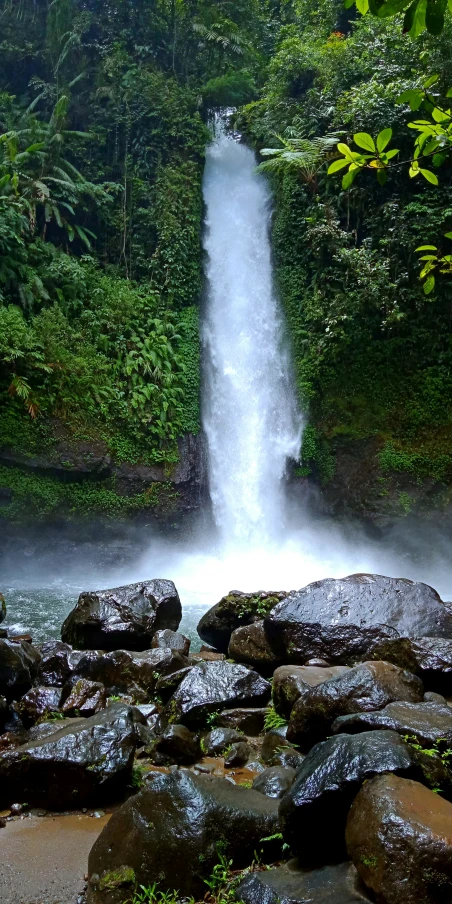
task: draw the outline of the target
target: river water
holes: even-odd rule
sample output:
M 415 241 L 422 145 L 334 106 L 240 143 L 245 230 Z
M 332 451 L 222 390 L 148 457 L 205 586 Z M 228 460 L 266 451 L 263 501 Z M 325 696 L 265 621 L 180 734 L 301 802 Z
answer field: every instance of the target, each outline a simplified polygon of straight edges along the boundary
M 289 349 L 284 337 L 284 326 L 273 287 L 269 233 L 271 209 L 265 177 L 257 174 L 254 153 L 221 131 L 208 149 L 204 180 L 206 276 L 206 298 L 202 331 L 204 369 L 202 407 L 204 429 L 207 437 L 213 519 L 181 539 L 163 539 L 150 529 L 130 530 L 108 542 L 90 538 L 75 543 L 56 536 L 49 540 L 38 536 L 19 543 L 3 561 L 1 582 L 8 606 L 7 626 L 19 631 L 29 631 L 36 641 L 58 636 L 61 624 L 82 590 L 104 588 L 155 577 L 173 579 L 179 591 L 183 607 L 182 629 L 196 639 L 196 625 L 203 612 L 230 590 L 291 590 L 318 579 L 368 571 L 420 579 L 432 584 L 446 599 L 452 597 L 452 578 L 447 541 L 439 531 L 403 531 L 403 536 L 388 536 L 384 542 L 371 541 L 358 530 L 314 518 L 301 503 L 287 498 L 284 477 L 288 460 L 299 456 L 303 422 L 295 401 Z

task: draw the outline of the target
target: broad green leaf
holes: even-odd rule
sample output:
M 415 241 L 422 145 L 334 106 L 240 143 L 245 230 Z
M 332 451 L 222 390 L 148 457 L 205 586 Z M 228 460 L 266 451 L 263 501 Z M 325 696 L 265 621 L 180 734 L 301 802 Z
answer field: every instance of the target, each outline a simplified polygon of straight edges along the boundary
M 439 153 L 435 154 L 432 158 L 432 162 L 434 166 L 439 168 L 444 162 L 445 161 L 447 157 L 447 152 L 442 152 L 444 153 Z
M 441 123 L 450 120 L 450 115 L 444 111 L 436 107 L 432 110 L 432 117 L 436 123 Z
M 378 152 L 382 152 L 386 148 L 390 141 L 392 137 L 392 128 L 386 128 L 379 133 L 377 137 L 376 143 Z
M 337 150 L 341 153 L 351 161 L 354 159 L 353 154 L 349 147 L 346 144 L 342 143 L 338 143 L 337 146 Z
M 439 183 L 438 177 L 432 172 L 426 169 L 420 168 L 419 167 L 419 171 L 424 177 L 428 182 L 434 185 L 438 185 Z
M 344 7 L 347 9 L 351 8 L 354 4 L 354 0 L 344 0 Z
M 412 111 L 417 111 L 420 107 L 422 103 L 424 96 L 423 90 L 415 89 L 410 89 L 405 91 L 398 97 L 397 102 L 400 103 L 408 103 Z
M 447 6 L 447 0 L 428 0 L 427 4 L 425 20 L 428 32 L 434 35 L 438 35 L 442 33 L 444 26 L 445 13 Z
M 437 260 L 437 255 L 435 254 L 431 254 L 427 255 L 423 255 L 418 259 L 421 261 L 433 260 Z
M 392 149 L 386 152 L 385 151 L 384 157 L 388 160 L 389 160 L 396 156 L 401 151 L 398 149 Z
M 360 15 L 364 15 L 368 12 L 369 8 L 369 4 L 368 0 L 356 0 L 356 6 L 357 10 L 362 14 Z
M 387 173 L 386 169 L 383 168 L 378 170 L 377 175 L 377 179 L 379 183 L 379 184 L 383 186 L 387 181 Z
M 447 238 L 452 239 L 452 232 L 448 232 L 443 235 Z
M 449 89 L 448 90 L 446 94 L 446 97 L 452 97 L 452 88 L 451 88 Z
M 410 35 L 413 39 L 419 36 L 425 30 L 425 18 L 426 14 L 427 0 L 418 0 L 413 11 L 412 20 L 410 27 L 408 30 Z
M 363 132 L 353 134 L 353 139 L 357 146 L 365 150 L 369 151 L 376 152 L 375 142 L 370 134 Z
M 342 180 L 342 188 L 345 190 L 349 188 L 352 184 L 356 175 L 357 171 L 358 170 L 349 170 L 344 176 Z
M 433 75 L 428 78 L 424 84 L 424 89 L 427 89 L 438 82 L 439 78 L 439 75 Z
M 333 161 L 327 171 L 327 175 L 332 174 L 340 170 L 349 165 L 349 160 L 344 158 Z
M 410 0 L 388 0 L 380 5 L 375 5 L 376 11 L 375 15 L 382 18 L 391 17 L 400 13 L 408 6 Z
M 426 280 L 423 287 L 424 293 L 426 295 L 430 295 L 433 290 L 435 286 L 435 277 L 431 274 Z
M 416 252 L 430 250 L 437 251 L 437 247 L 432 245 L 422 245 L 424 246 L 420 246 L 415 249 Z

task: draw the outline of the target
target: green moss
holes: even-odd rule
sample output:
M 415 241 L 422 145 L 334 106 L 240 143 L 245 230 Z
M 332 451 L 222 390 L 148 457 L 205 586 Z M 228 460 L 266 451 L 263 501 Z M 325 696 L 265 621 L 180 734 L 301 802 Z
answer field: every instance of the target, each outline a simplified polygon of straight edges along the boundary
M 117 870 L 105 872 L 101 877 L 99 883 L 99 890 L 101 891 L 112 890 L 134 884 L 136 879 L 135 871 L 131 867 L 123 866 Z
M 174 510 L 178 499 L 178 493 L 169 481 L 153 483 L 145 492 L 128 497 L 119 495 L 116 491 L 112 480 L 96 483 L 86 480 L 79 483 L 63 483 L 53 478 L 24 472 L 17 468 L 0 467 L 0 486 L 9 488 L 13 495 L 12 501 L 1 509 L 3 516 L 12 521 L 40 519 L 55 515 L 64 515 L 68 517 L 90 517 L 94 515 L 101 515 L 110 518 L 124 517 L 147 509 L 156 511 L 163 517 L 170 516 Z

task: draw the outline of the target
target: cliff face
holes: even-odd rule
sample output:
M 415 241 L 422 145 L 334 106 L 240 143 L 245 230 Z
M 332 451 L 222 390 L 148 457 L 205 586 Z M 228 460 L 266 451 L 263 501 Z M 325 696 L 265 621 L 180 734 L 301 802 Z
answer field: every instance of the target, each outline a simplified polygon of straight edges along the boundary
M 178 442 L 179 462 L 152 464 L 118 462 L 109 454 L 105 442 L 75 442 L 62 437 L 50 450 L 28 455 L 8 447 L 0 448 L 0 510 L 3 522 L 22 522 L 68 520 L 84 516 L 107 518 L 145 518 L 147 522 L 170 526 L 201 507 L 207 495 L 204 443 L 201 435 L 185 434 Z

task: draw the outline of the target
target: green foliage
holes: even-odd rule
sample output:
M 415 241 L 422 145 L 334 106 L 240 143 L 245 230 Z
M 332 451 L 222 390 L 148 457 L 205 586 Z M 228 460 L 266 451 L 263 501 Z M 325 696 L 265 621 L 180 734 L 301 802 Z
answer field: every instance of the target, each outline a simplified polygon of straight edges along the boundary
M 287 720 L 280 716 L 275 710 L 273 704 L 269 708 L 266 714 L 264 722 L 264 730 L 267 731 L 287 726 Z
M 96 483 L 85 481 L 78 483 L 63 483 L 53 478 L 25 472 L 18 468 L 8 467 L 0 467 L 0 485 L 12 489 L 12 500 L 2 510 L 4 516 L 16 521 L 33 518 L 38 520 L 63 514 L 68 517 L 91 518 L 95 515 L 101 515 L 108 519 L 115 519 L 133 514 L 142 510 L 156 511 L 164 516 L 170 516 L 179 497 L 170 482 L 154 483 L 145 492 L 131 496 L 118 495 L 113 480 L 107 480 Z
M 210 108 L 217 108 L 238 107 L 250 102 L 253 100 L 256 94 L 256 87 L 251 74 L 245 70 L 241 70 L 228 73 L 209 80 L 203 87 L 202 91 L 203 101 L 206 106 Z

